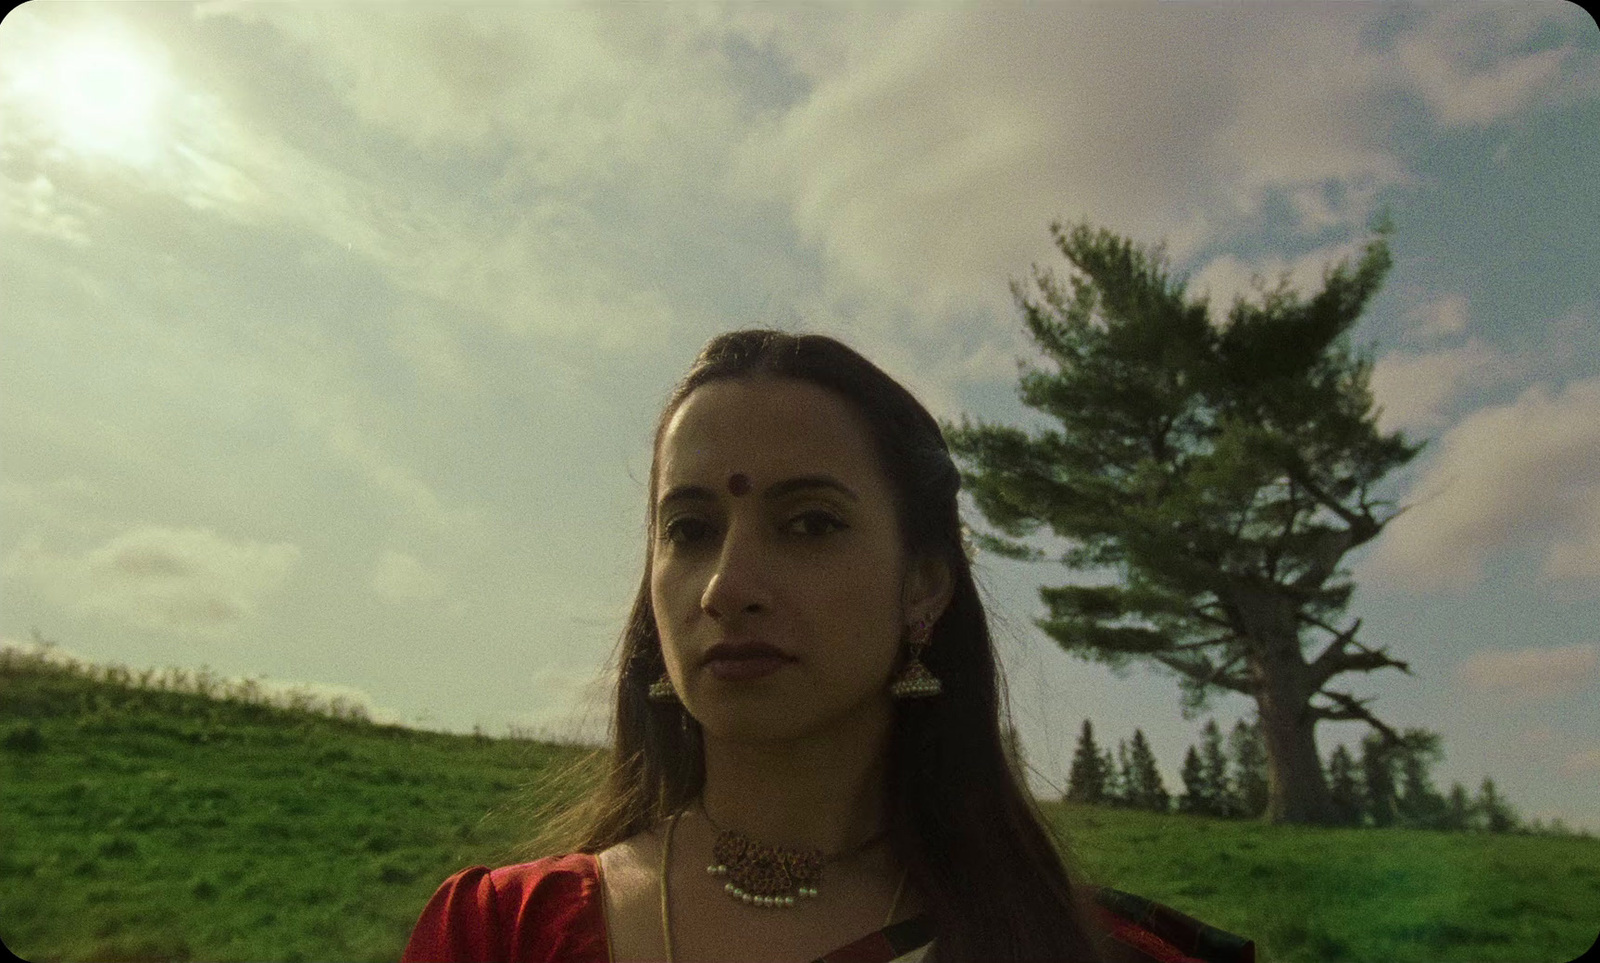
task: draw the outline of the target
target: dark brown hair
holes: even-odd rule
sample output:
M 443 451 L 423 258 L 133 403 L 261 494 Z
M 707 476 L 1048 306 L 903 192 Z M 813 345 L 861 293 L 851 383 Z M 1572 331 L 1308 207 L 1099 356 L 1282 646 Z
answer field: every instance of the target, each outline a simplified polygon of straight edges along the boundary
M 534 836 L 506 853 L 515 862 L 574 852 L 594 854 L 651 828 L 689 805 L 702 791 L 704 776 L 700 726 L 679 703 L 651 702 L 646 690 L 665 670 L 651 601 L 650 576 L 661 441 L 671 417 L 696 388 L 714 380 L 768 376 L 799 379 L 830 389 L 849 401 L 865 419 L 880 467 L 890 484 L 905 559 L 942 558 L 949 563 L 955 592 L 935 627 L 922 661 L 944 687 L 938 697 L 897 701 L 886 771 L 891 850 L 926 895 L 937 936 L 927 963 L 1097 962 L 1086 892 L 1065 868 L 1070 851 L 1038 809 L 1001 737 L 1001 686 L 987 620 L 964 546 L 957 497 L 961 481 L 937 422 L 904 387 L 852 349 L 831 337 L 744 329 L 720 335 L 705 345 L 686 376 L 675 386 L 656 426 L 650 480 L 645 570 L 622 639 L 610 745 L 539 779 L 529 798 L 537 799 Z M 910 658 L 903 650 L 896 671 Z

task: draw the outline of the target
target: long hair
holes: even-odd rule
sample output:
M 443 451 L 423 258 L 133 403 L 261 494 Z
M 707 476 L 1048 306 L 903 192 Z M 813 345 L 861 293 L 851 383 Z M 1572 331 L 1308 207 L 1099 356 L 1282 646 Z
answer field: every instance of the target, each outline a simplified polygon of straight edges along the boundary
M 886 768 L 889 841 L 895 856 L 926 895 L 937 936 L 928 963 L 1098 962 L 1087 894 L 1065 867 L 1070 854 L 1028 792 L 1002 737 L 1001 686 L 990 631 L 964 546 L 957 497 L 961 479 L 936 421 L 905 388 L 851 348 L 829 337 L 743 329 L 720 335 L 708 342 L 670 396 L 656 426 L 649 486 L 648 531 L 644 573 L 622 637 L 610 745 L 538 779 L 529 797 L 538 801 L 534 836 L 504 854 L 517 861 L 573 852 L 594 854 L 655 826 L 696 799 L 705 780 L 701 727 L 680 704 L 651 702 L 646 690 L 665 670 L 649 589 L 660 448 L 670 418 L 696 388 L 713 381 L 765 375 L 804 380 L 831 390 L 849 401 L 870 426 L 873 449 L 890 485 L 904 559 L 942 558 L 950 565 L 954 595 L 932 632 L 922 661 L 944 687 L 935 698 L 897 700 Z M 910 660 L 903 650 L 896 672 Z

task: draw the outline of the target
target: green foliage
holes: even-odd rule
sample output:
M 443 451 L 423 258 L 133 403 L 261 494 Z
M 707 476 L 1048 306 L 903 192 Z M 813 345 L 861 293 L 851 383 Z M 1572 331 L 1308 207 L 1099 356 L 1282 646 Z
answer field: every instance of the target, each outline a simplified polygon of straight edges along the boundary
M 1195 810 L 1202 814 L 1223 817 L 1234 815 L 1233 794 L 1227 770 L 1227 760 L 1219 727 L 1214 719 L 1209 719 L 1202 731 L 1202 742 L 1200 751 L 1201 803 Z
M 969 423 L 941 425 L 966 489 L 997 535 L 973 534 L 973 545 L 1018 560 L 1044 560 L 1044 553 L 1016 541 L 1047 527 L 1070 544 L 1060 561 L 1073 569 L 1110 569 L 1118 584 L 1040 587 L 1047 614 L 1034 623 L 1068 653 L 1124 672 L 1133 664 L 1157 663 L 1177 677 L 1185 719 L 1198 716 L 1216 691 L 1253 695 L 1295 663 L 1280 656 L 1314 630 L 1332 632 L 1355 588 L 1338 564 L 1347 553 L 1376 537 L 1392 515 L 1371 488 L 1422 450 L 1399 433 L 1380 434 L 1370 392 L 1371 349 L 1352 349 L 1349 334 L 1391 268 L 1387 223 L 1379 223 L 1359 259 L 1330 267 L 1320 290 L 1304 297 L 1282 282 L 1232 306 L 1225 325 L 1213 325 L 1206 301 L 1188 298 L 1185 281 L 1170 276 L 1161 247 L 1145 248 L 1102 228 L 1051 225 L 1056 245 L 1072 269 L 1065 281 L 1036 267 L 1031 285 L 1011 285 L 1024 324 L 1047 362 L 1045 370 L 1018 363 L 1021 401 L 1060 422 L 1060 429 L 1030 435 L 1012 427 Z M 1320 684 L 1344 672 L 1403 666 L 1373 648 L 1349 654 L 1342 648 L 1314 674 Z M 1364 718 L 1365 709 L 1309 704 L 1303 712 L 1285 706 L 1273 724 L 1314 726 L 1321 718 Z M 1298 759 L 1279 761 L 1283 778 L 1321 779 Z M 1251 775 L 1239 806 L 1256 809 L 1259 785 Z M 1294 818 L 1322 818 L 1315 803 Z
M 1430 769 L 1443 758 L 1439 734 L 1421 729 L 1409 729 L 1403 736 L 1398 752 L 1399 785 L 1396 800 L 1396 809 L 1399 822 L 1410 827 L 1442 829 L 1447 828 L 1448 803 L 1432 784 Z
M 1091 804 L 1099 804 L 1105 797 L 1107 774 L 1105 762 L 1095 741 L 1091 721 L 1085 718 L 1069 773 L 1066 797 L 1070 801 Z
M 1124 796 L 1130 807 L 1166 813 L 1170 807 L 1170 796 L 1164 785 L 1152 750 L 1141 729 L 1136 728 L 1128 754 L 1124 779 Z
M 0 742 L 0 749 L 21 756 L 35 755 L 44 750 L 44 742 L 42 734 L 37 724 L 29 722 L 12 726 Z
M 1443 829 L 1458 831 L 1469 828 L 1474 812 L 1472 803 L 1460 782 L 1452 783 L 1451 792 L 1447 801 Z
M 1485 777 L 1472 806 L 1478 815 L 1474 825 L 1493 833 L 1504 833 L 1519 828 L 1520 821 L 1513 807 L 1499 795 L 1492 779 Z
M 1330 792 L 1338 820 L 1338 824 L 1348 826 L 1358 826 L 1362 824 L 1364 809 L 1364 794 L 1354 760 L 1344 745 L 1340 744 L 1334 749 L 1329 764 L 1329 776 Z
M 1186 790 L 1179 798 L 1178 811 L 1185 814 L 1202 815 L 1212 815 L 1213 804 L 1207 799 L 1207 787 L 1203 768 L 1199 755 L 1194 746 L 1190 745 L 1187 749 L 1180 774 Z
M 1228 738 L 1228 750 L 1233 772 L 1231 783 L 1232 791 L 1232 809 L 1244 818 L 1258 818 L 1266 812 L 1268 801 L 1268 778 L 1266 748 L 1257 722 L 1249 722 L 1239 719 Z
M 1366 818 L 1376 827 L 1392 826 L 1396 822 L 1395 751 L 1376 733 L 1369 733 L 1362 739 L 1361 766 L 1364 810 Z

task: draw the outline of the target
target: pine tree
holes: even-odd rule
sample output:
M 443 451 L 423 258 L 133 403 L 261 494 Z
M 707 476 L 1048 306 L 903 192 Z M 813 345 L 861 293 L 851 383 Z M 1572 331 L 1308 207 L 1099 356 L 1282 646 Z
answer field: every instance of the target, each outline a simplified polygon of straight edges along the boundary
M 1085 718 L 1069 774 L 1069 781 L 1066 797 L 1069 801 L 1094 805 L 1103 802 L 1106 786 L 1106 775 L 1103 758 L 1095 742 L 1091 722 Z
M 1116 787 L 1114 805 L 1124 808 L 1135 807 L 1135 788 L 1129 751 L 1126 740 L 1119 740 L 1117 756 L 1115 787 Z
M 1518 820 L 1510 804 L 1499 795 L 1492 779 L 1485 778 L 1475 801 L 1476 807 L 1482 815 L 1484 828 L 1493 833 L 1504 833 L 1518 828 Z
M 1239 814 L 1246 818 L 1258 818 L 1266 812 L 1269 795 L 1267 756 L 1258 721 L 1248 723 L 1240 718 L 1229 736 L 1229 751 L 1234 767 L 1233 782 Z
M 1169 811 L 1171 797 L 1165 788 L 1153 753 L 1141 729 L 1136 728 L 1129 756 L 1128 792 L 1130 805 L 1136 808 L 1165 813 Z
M 1364 809 L 1375 828 L 1392 826 L 1395 820 L 1394 754 L 1377 733 L 1368 733 L 1362 740 L 1361 768 L 1364 791 Z
M 1109 747 L 1102 751 L 1102 764 L 1106 773 L 1105 788 L 1103 801 L 1106 805 L 1120 806 L 1123 796 L 1123 784 L 1122 775 L 1118 770 L 1116 759 Z
M 1239 811 L 1227 773 L 1227 761 L 1223 748 L 1223 742 L 1219 727 L 1214 719 L 1209 719 L 1202 731 L 1201 759 L 1203 780 L 1206 786 L 1206 796 L 1209 806 L 1208 814 L 1220 817 L 1231 817 Z
M 1340 824 L 1348 826 L 1361 826 L 1364 807 L 1363 794 L 1357 775 L 1355 763 L 1345 746 L 1340 743 L 1335 749 L 1330 759 L 1329 774 L 1330 791 Z
M 1447 804 L 1431 782 L 1430 766 L 1442 758 L 1439 734 L 1420 729 L 1408 729 L 1403 736 L 1399 750 L 1400 783 L 1396 803 L 1397 811 L 1404 825 L 1416 828 L 1443 828 Z
M 1197 718 L 1212 695 L 1236 692 L 1257 702 L 1273 773 L 1268 813 L 1272 822 L 1327 823 L 1333 815 L 1314 732 L 1322 720 L 1360 720 L 1398 739 L 1361 699 L 1332 684 L 1343 675 L 1409 666 L 1359 639 L 1361 620 L 1342 625 L 1354 587 L 1340 559 L 1376 538 L 1400 509 L 1370 495 L 1389 473 L 1413 460 L 1423 445 L 1379 431 L 1370 385 L 1372 349 L 1353 344 L 1350 335 L 1392 266 L 1385 218 L 1358 259 L 1324 271 L 1322 289 L 1301 295 L 1285 278 L 1251 298 L 1236 298 L 1220 326 L 1209 305 L 1169 272 L 1164 252 L 1087 224 L 1051 229 L 1071 276 L 1036 268 L 1032 286 L 1014 282 L 1012 292 L 1046 364 L 1019 377 L 1020 398 L 1062 424 L 1035 437 L 1008 425 L 940 423 L 966 490 L 998 535 L 972 532 L 974 545 L 1012 559 L 1048 560 L 1045 552 L 1015 541 L 1045 524 L 1074 545 L 1060 560 L 1072 569 L 1116 571 L 1114 583 L 1040 587 L 1049 614 L 1036 624 L 1068 654 L 1118 668 L 1135 661 L 1158 663 L 1177 675 L 1185 719 Z
M 1206 800 L 1206 786 L 1201 762 L 1195 747 L 1192 743 L 1187 750 L 1180 774 L 1186 790 L 1179 798 L 1178 812 L 1188 814 L 1206 814 L 1209 810 L 1209 805 Z
M 1459 782 L 1454 782 L 1446 806 L 1443 828 L 1454 831 L 1464 831 L 1472 828 L 1474 811 L 1466 790 Z

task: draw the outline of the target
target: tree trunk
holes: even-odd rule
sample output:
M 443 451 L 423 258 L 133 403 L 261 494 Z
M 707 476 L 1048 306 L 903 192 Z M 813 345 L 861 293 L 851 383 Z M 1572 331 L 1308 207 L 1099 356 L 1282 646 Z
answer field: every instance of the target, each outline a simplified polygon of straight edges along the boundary
M 1288 686 L 1274 686 L 1270 682 L 1257 695 L 1268 762 L 1269 795 L 1266 816 L 1268 822 L 1331 825 L 1337 821 L 1332 799 L 1322 769 L 1314 735 L 1314 720 L 1308 718 L 1306 699 L 1295 693 L 1281 691 Z
M 1241 586 L 1229 595 L 1242 634 L 1250 641 L 1247 661 L 1253 678 L 1267 760 L 1269 797 L 1266 814 L 1267 822 L 1333 825 L 1337 817 L 1315 743 L 1314 720 L 1309 711 L 1309 701 L 1315 691 L 1308 679 L 1309 667 L 1302 653 L 1292 603 L 1276 592 Z

